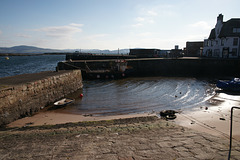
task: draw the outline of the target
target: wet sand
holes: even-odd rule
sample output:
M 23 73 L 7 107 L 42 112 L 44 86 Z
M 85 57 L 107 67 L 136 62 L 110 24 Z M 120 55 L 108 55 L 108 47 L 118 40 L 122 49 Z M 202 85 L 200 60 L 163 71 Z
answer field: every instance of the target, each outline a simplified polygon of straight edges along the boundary
M 205 132 L 214 135 L 229 138 L 230 132 L 231 107 L 236 106 L 240 106 L 240 96 L 238 95 L 230 95 L 223 93 L 219 93 L 211 99 L 210 98 L 209 103 L 213 105 L 209 107 L 205 107 L 203 106 L 198 108 L 193 111 L 183 111 L 182 113 L 178 114 L 176 119 L 175 120 L 176 124 L 190 128 L 201 132 Z M 240 110 L 238 109 L 234 109 L 233 116 L 233 138 L 236 139 L 240 140 Z
M 205 132 L 217 136 L 228 138 L 230 130 L 230 112 L 232 106 L 239 106 L 240 102 L 240 95 L 229 95 L 225 93 L 217 93 L 214 97 L 209 100 L 209 106 L 201 106 L 192 110 L 184 110 L 177 114 L 177 119 L 173 120 L 176 124 L 202 132 Z M 7 127 L 15 127 L 32 126 L 47 125 L 62 124 L 71 122 L 90 121 L 110 120 L 115 119 L 121 119 L 134 117 L 138 117 L 151 116 L 156 115 L 156 113 L 132 114 L 125 115 L 103 116 L 85 115 L 73 114 L 64 112 L 64 108 L 59 110 L 42 111 L 33 116 L 20 119 L 9 124 Z M 233 138 L 240 140 L 240 110 L 234 110 L 233 133 Z
M 74 114 L 66 113 L 62 110 L 58 111 L 51 110 L 53 111 L 42 111 L 38 113 L 31 117 L 26 117 L 15 121 L 7 125 L 7 127 L 18 127 L 31 126 L 50 125 L 61 124 L 68 123 L 72 123 L 84 121 L 97 121 L 106 120 L 121 119 L 139 117 L 141 117 L 152 116 L 156 114 L 147 114 L 149 113 L 141 114 L 135 114 L 108 116 L 101 116 L 83 115 Z

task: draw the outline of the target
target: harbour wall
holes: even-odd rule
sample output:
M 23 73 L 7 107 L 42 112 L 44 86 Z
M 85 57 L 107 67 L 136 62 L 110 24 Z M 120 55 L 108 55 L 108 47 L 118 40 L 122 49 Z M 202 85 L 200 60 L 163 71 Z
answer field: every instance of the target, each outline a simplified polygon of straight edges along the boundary
M 17 119 L 27 116 L 29 116 L 50 104 L 81 88 L 83 87 L 82 81 L 81 70 L 74 70 L 72 71 L 50 72 L 42 72 L 34 74 L 29 74 L 21 75 L 10 77 L 0 78 L 0 126 L 5 125 Z
M 66 60 L 99 60 L 114 59 L 127 59 L 138 58 L 134 55 L 128 55 L 116 54 L 108 55 L 110 54 L 104 55 L 88 54 L 66 54 Z
M 127 59 L 124 60 L 127 62 L 127 68 L 128 68 L 125 72 L 126 76 L 134 77 L 143 76 L 172 76 L 195 77 L 212 77 L 216 78 L 233 77 L 240 77 L 240 59 L 215 59 L 191 57 L 191 58 L 187 57 L 185 58 L 147 58 Z M 86 63 L 90 69 L 106 69 L 103 67 L 111 66 L 117 59 L 112 59 L 110 60 L 82 60 L 59 62 L 57 67 L 61 70 L 64 70 L 80 68 L 80 69 L 85 70 Z
M 238 59 L 224 59 L 190 58 L 179 58 L 177 59 L 143 59 L 139 61 L 135 60 L 129 61 L 128 65 L 133 67 L 133 71 L 131 72 L 131 76 L 173 76 L 194 77 L 211 77 L 216 78 L 235 77 L 239 77 L 240 75 L 240 60 Z

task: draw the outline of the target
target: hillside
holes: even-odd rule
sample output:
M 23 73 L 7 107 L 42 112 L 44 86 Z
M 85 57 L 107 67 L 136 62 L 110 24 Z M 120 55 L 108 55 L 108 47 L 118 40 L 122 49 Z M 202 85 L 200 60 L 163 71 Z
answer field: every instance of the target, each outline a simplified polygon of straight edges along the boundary
M 0 49 L 0 53 L 15 54 L 39 54 L 49 52 L 47 53 L 51 52 L 49 53 L 58 52 L 62 52 L 61 50 L 57 50 L 49 49 L 40 48 L 32 46 L 27 46 L 21 45 L 23 46 L 16 46 L 8 48 L 4 47 L 1 47 Z
M 21 46 L 17 46 L 6 48 L 8 47 L 0 47 L 0 54 L 35 54 L 52 53 L 72 53 L 76 51 L 80 52 L 85 53 L 106 54 L 117 54 L 119 52 L 121 54 L 127 54 L 129 53 L 129 49 L 122 49 L 118 51 L 119 50 L 108 50 L 90 49 L 67 49 L 63 50 L 51 49 L 40 48 L 32 46 L 28 46 L 22 45 Z

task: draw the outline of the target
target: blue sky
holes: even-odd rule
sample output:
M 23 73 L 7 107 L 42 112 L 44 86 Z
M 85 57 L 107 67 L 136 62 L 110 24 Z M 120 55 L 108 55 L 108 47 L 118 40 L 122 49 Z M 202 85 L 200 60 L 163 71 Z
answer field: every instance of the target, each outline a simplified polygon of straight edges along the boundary
M 185 47 L 187 41 L 200 41 L 208 37 L 211 29 L 215 26 L 217 17 L 221 12 L 224 16 L 224 21 L 234 18 L 240 18 L 239 8 L 240 4 L 239 0 L 152 0 L 0 0 L 0 47 L 9 47 L 19 45 L 26 45 L 56 49 L 109 49 L 111 50 L 127 48 L 148 48 L 171 49 L 177 44 L 181 48 Z

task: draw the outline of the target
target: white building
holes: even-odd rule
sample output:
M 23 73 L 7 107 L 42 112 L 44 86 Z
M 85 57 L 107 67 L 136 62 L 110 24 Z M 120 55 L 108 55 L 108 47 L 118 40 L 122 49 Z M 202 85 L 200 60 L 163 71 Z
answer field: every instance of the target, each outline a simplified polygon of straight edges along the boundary
M 217 18 L 217 22 L 215 26 L 211 31 L 209 38 L 204 40 L 204 43 L 203 56 L 209 57 L 224 58 L 240 58 L 240 18 L 233 18 L 225 22 L 223 22 L 223 16 L 224 15 L 220 14 Z

